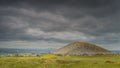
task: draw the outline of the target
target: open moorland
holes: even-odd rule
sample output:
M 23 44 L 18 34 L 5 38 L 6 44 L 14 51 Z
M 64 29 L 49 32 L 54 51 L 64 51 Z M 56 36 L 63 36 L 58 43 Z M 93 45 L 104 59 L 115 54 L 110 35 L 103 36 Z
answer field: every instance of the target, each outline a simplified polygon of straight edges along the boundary
M 63 55 L 47 54 L 37 55 L 31 56 L 33 55 L 28 55 L 24 56 L 20 55 L 14 55 L 16 54 L 9 56 L 1 56 L 0 59 L 0 68 L 120 68 L 120 55 L 102 55 L 86 56 L 77 56 Z

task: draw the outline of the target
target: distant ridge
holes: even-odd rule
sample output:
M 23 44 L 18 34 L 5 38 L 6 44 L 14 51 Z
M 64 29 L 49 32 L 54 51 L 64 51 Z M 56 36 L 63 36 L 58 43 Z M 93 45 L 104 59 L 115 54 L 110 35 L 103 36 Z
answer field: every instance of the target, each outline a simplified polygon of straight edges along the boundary
M 85 42 L 74 42 L 72 43 L 71 43 L 59 49 L 52 52 L 54 54 L 67 55 L 101 55 L 112 54 L 116 54 L 113 52 L 98 46 L 97 45 Z

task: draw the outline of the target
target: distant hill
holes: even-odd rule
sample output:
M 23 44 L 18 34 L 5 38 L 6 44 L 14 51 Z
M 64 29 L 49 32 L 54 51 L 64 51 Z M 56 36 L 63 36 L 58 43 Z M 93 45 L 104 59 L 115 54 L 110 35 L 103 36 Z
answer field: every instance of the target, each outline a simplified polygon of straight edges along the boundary
M 50 48 L 38 49 L 40 48 L 36 49 L 38 48 L 33 49 L 29 49 L 25 48 L 27 49 L 23 48 L 19 49 L 21 48 L 17 49 L 19 48 L 0 48 L 0 55 L 5 55 L 12 54 L 25 53 L 38 53 L 36 54 L 41 53 L 47 53 L 56 49 L 52 48 Z
M 98 46 L 97 45 L 85 42 L 74 42 L 72 43 L 71 43 L 59 49 L 52 52 L 52 53 L 56 54 L 65 55 L 101 55 L 112 54 L 116 54 L 113 52 Z

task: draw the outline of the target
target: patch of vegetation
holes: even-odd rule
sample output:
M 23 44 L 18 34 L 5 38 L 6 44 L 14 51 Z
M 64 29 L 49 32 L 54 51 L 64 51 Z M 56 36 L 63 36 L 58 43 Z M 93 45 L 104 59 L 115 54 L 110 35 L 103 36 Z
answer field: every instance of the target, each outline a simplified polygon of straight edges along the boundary
M 38 55 L 34 56 L 20 56 L 16 55 L 18 56 L 12 55 L 14 56 L 1 56 L 0 59 L 0 68 L 120 68 L 120 55 L 104 55 L 100 56 L 96 55 L 97 56 L 93 55 L 95 56 L 77 56 L 63 55 L 47 54 L 44 54 L 37 56 Z

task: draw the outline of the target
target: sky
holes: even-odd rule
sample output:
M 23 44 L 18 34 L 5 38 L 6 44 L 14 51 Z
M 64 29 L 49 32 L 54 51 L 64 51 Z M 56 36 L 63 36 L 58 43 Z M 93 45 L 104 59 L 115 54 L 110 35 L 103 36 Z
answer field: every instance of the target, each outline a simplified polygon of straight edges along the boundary
M 69 43 L 77 41 L 88 42 L 96 44 L 107 49 L 114 50 L 120 50 L 120 0 L 0 0 L 0 48 L 59 48 Z

